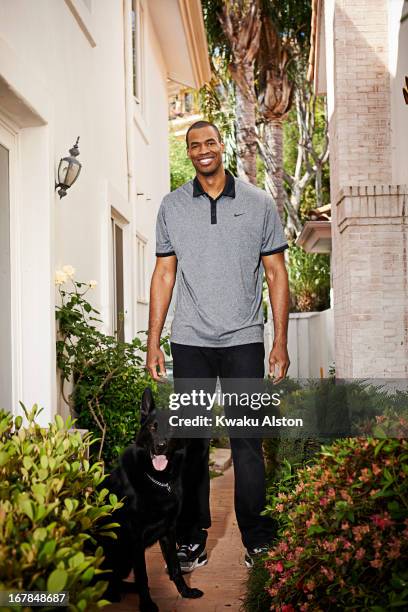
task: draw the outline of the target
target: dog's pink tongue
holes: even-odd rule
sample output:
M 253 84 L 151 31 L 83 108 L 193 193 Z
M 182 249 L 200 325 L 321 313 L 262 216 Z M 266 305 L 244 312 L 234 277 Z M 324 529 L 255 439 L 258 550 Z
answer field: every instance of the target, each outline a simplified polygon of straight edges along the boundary
M 152 462 L 155 469 L 155 470 L 160 471 L 164 470 L 167 466 L 168 460 L 165 455 L 154 455 Z

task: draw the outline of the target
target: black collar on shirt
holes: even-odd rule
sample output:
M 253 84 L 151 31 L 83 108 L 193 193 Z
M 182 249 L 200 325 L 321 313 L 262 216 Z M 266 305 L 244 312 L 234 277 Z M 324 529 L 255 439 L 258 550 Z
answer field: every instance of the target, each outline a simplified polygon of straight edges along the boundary
M 219 195 L 216 199 L 220 198 L 222 196 L 227 196 L 235 199 L 235 179 L 233 175 L 227 170 L 225 170 L 226 180 L 223 191 Z M 193 197 L 197 197 L 203 195 L 208 195 L 203 188 L 196 175 L 193 182 Z

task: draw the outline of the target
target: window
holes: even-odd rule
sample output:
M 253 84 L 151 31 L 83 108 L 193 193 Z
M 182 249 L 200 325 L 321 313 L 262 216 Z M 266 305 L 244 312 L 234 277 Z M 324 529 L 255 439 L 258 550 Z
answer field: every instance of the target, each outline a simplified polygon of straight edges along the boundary
M 133 79 L 133 93 L 136 103 L 142 106 L 143 94 L 143 49 L 144 45 L 143 26 L 143 9 L 140 0 L 132 0 L 131 8 L 132 40 L 132 57 Z
M 137 256 L 137 301 L 144 303 L 148 303 L 147 294 L 146 269 L 146 265 L 147 239 L 138 233 L 136 234 Z
M 118 220 L 113 217 L 111 220 L 112 226 L 112 260 L 113 267 L 112 271 L 113 275 L 113 324 L 114 334 L 119 341 L 124 341 L 124 300 L 123 245 L 123 227 L 119 224 Z

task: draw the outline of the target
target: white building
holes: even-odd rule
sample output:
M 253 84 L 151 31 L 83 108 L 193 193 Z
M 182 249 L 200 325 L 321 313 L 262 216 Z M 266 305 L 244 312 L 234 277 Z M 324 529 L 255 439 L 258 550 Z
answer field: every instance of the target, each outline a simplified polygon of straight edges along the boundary
M 148 284 L 154 262 L 154 227 L 157 210 L 162 197 L 169 189 L 168 152 L 168 95 L 180 86 L 199 87 L 211 77 L 200 0 L 1 0 L 0 8 L 0 406 L 18 413 L 20 400 L 30 407 L 34 402 L 44 406 L 43 422 L 47 422 L 58 407 L 55 355 L 55 270 L 66 264 L 75 266 L 77 280 L 98 280 L 91 300 L 101 312 L 106 332 L 112 333 L 116 326 L 117 310 L 125 309 L 124 336 L 128 341 L 148 326 Z M 66 155 L 78 136 L 82 169 L 78 179 L 62 200 L 54 189 L 59 160 Z
M 408 271 L 407 228 L 408 177 L 408 109 L 403 96 L 408 70 L 408 3 L 403 0 L 313 0 L 312 51 L 310 61 L 310 72 L 317 93 L 327 94 L 330 146 L 331 206 L 335 352 L 336 375 L 346 378 L 408 378 Z

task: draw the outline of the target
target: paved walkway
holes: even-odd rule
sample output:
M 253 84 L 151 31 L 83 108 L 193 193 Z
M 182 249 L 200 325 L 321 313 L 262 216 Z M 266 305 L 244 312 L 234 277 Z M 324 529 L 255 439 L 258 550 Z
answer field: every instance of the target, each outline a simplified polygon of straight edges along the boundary
M 212 523 L 207 542 L 207 550 L 209 554 L 209 561 L 207 565 L 197 569 L 190 575 L 185 576 L 188 584 L 204 591 L 204 596 L 196 600 L 183 599 L 178 594 L 175 587 L 164 571 L 164 564 L 160 549 L 158 544 L 147 551 L 146 556 L 150 590 L 153 599 L 159 607 L 160 612 L 177 612 L 181 611 L 202 612 L 238 612 L 242 605 L 242 597 L 245 591 L 245 583 L 248 571 L 243 563 L 244 553 L 233 507 L 234 476 L 232 466 L 224 474 L 211 480 L 211 497 Z M 127 594 L 120 604 L 115 604 L 104 609 L 114 612 L 135 612 L 138 608 L 138 598 L 136 594 Z

